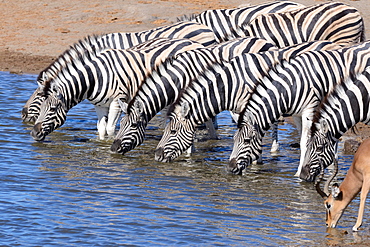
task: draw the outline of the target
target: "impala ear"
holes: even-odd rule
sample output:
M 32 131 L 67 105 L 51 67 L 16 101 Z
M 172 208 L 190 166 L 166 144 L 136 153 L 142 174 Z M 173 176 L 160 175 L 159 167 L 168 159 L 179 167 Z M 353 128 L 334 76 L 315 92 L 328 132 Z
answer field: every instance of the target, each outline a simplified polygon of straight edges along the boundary
M 182 117 L 184 118 L 188 115 L 190 108 L 189 103 L 186 101 L 184 101 L 181 105 L 181 110 L 180 112 Z
M 320 123 L 321 131 L 325 134 L 328 132 L 329 128 L 327 120 L 324 119 L 320 121 Z
M 332 185 L 331 191 L 332 195 L 335 200 L 342 200 L 342 192 L 341 192 L 338 184 L 336 183 Z
M 120 107 L 125 114 L 127 114 L 127 108 L 128 104 L 126 103 L 124 98 L 118 98 L 118 103 Z

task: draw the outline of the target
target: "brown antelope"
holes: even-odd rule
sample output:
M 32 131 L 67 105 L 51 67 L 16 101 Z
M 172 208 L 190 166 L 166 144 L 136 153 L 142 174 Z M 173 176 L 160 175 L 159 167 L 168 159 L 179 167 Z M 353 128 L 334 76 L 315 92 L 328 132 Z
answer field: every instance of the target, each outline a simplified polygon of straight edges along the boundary
M 349 169 L 345 178 L 340 186 L 337 184 L 333 184 L 330 196 L 328 190 L 329 184 L 336 174 L 338 170 L 338 165 L 336 160 L 334 164 L 335 168 L 333 174 L 325 185 L 324 191 L 322 191 L 319 184 L 323 177 L 323 173 L 322 171 L 316 183 L 316 188 L 319 194 L 325 199 L 326 215 L 326 226 L 335 228 L 344 211 L 349 204 L 361 190 L 359 211 L 356 223 L 351 230 L 358 231 L 358 228 L 361 226 L 363 217 L 366 198 L 370 188 L 370 138 L 363 141 L 363 142 L 358 149 L 354 157 L 353 163 Z M 323 171 L 323 166 L 321 170 Z

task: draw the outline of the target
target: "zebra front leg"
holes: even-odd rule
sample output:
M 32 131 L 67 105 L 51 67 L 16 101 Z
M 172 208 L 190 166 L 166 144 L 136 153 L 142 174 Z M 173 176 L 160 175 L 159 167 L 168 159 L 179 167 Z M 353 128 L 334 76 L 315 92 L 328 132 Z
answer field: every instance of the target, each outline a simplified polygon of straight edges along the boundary
M 106 131 L 108 135 L 108 137 L 113 137 L 115 133 L 116 126 L 119 118 L 121 116 L 122 110 L 122 106 L 120 105 L 121 103 L 118 101 L 121 99 L 115 98 L 111 103 L 109 107 L 108 118 L 106 126 Z M 122 104 L 126 104 L 127 106 L 127 103 L 122 103 Z
M 274 122 L 276 123 L 273 123 L 271 127 L 272 129 L 272 144 L 270 152 L 273 153 L 274 153 L 278 152 L 279 148 L 278 137 L 278 122 Z
M 218 138 L 216 131 L 216 129 L 212 120 L 211 118 L 210 120 L 208 120 L 205 124 L 210 136 L 210 140 L 211 139 L 217 140 Z
M 303 163 L 305 155 L 307 148 L 307 143 L 309 139 L 310 135 L 310 128 L 312 123 L 311 119 L 311 115 L 309 118 L 307 115 L 308 114 L 303 114 L 301 118 L 301 126 L 300 130 L 301 130 L 300 149 L 300 158 L 299 165 L 297 171 L 294 176 L 299 177 L 303 166 Z
M 103 107 L 95 105 L 95 110 L 97 114 L 98 117 L 97 128 L 100 141 L 101 139 L 102 141 L 105 137 L 106 133 L 106 129 L 108 117 L 108 107 Z

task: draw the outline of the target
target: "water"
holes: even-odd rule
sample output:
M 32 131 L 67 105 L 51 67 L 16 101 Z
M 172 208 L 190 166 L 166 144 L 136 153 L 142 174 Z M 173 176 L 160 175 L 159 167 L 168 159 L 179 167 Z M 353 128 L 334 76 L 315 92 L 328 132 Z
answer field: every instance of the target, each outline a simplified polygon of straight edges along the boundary
M 232 137 L 235 127 L 227 113 L 222 113 L 218 119 L 220 140 L 214 141 L 201 141 L 196 143 L 197 152 L 190 157 L 182 156 L 176 162 L 163 164 L 154 161 L 154 149 L 160 137 L 159 118 L 150 125 L 147 140 L 143 145 L 124 156 L 109 152 L 111 141 L 98 141 L 96 133 L 96 116 L 91 104 L 83 102 L 71 110 L 64 126 L 47 137 L 45 142 L 40 143 L 33 141 L 29 134 L 31 127 L 21 122 L 20 109 L 36 87 L 34 75 L 17 75 L 0 72 L 0 158 L 1 162 L 0 171 L 0 237 L 2 246 L 116 246 L 120 245 L 141 246 L 283 246 L 358 245 L 369 242 L 370 223 L 367 219 L 369 214 L 365 212 L 364 226 L 359 233 L 353 234 L 350 229 L 355 223 L 359 201 L 355 200 L 346 211 L 337 229 L 326 231 L 324 207 L 312 184 L 300 182 L 294 175 L 298 164 L 299 150 L 291 147 L 298 139 L 296 130 L 288 123 L 281 124 L 279 132 L 281 145 L 280 155 L 272 157 L 268 152 L 264 151 L 264 165 L 252 165 L 243 176 L 235 176 L 227 173 L 225 169 L 232 146 Z M 338 177 L 342 179 L 353 157 L 340 155 L 340 172 Z M 269 132 L 264 140 L 264 150 L 269 150 L 271 141 Z

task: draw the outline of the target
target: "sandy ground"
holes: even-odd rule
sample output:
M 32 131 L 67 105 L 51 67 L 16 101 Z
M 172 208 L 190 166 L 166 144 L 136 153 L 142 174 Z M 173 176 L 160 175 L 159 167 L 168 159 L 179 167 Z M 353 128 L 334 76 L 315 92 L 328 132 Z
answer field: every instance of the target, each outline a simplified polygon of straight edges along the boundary
M 37 74 L 49 64 L 70 45 L 87 35 L 114 32 L 129 32 L 145 30 L 175 22 L 176 18 L 185 14 L 199 13 L 207 9 L 232 8 L 242 5 L 251 5 L 269 1 L 267 0 L 159 0 L 108 0 L 104 1 L 96 0 L 77 1 L 63 0 L 54 1 L 50 0 L 14 0 L 10 1 L 0 0 L 0 8 L 2 12 L 0 16 L 0 71 L 11 71 L 15 73 L 32 73 Z M 339 0 L 357 8 L 364 15 L 366 27 L 370 27 L 370 9 L 367 0 L 352 1 L 348 0 Z M 320 3 L 327 0 L 294 0 L 307 6 Z M 370 37 L 370 28 L 367 32 L 367 37 Z
M 72 44 L 88 35 L 115 32 L 132 32 L 145 30 L 175 22 L 177 17 L 201 12 L 208 9 L 233 8 L 242 5 L 252 5 L 269 1 L 267 0 L 142 0 L 137 1 L 131 0 L 90 0 L 80 1 L 60 0 L 56 1 L 48 0 L 0 0 L 0 8 L 2 12 L 0 16 L 0 71 L 9 71 L 13 73 L 28 73 L 37 74 L 51 63 L 57 57 Z M 367 29 L 366 36 L 370 38 L 370 6 L 367 0 L 338 0 L 357 8 L 363 15 Z M 370 132 L 367 127 L 359 124 L 360 136 L 354 135 L 358 139 L 370 136 Z M 294 0 L 307 6 L 321 3 L 328 0 Z

